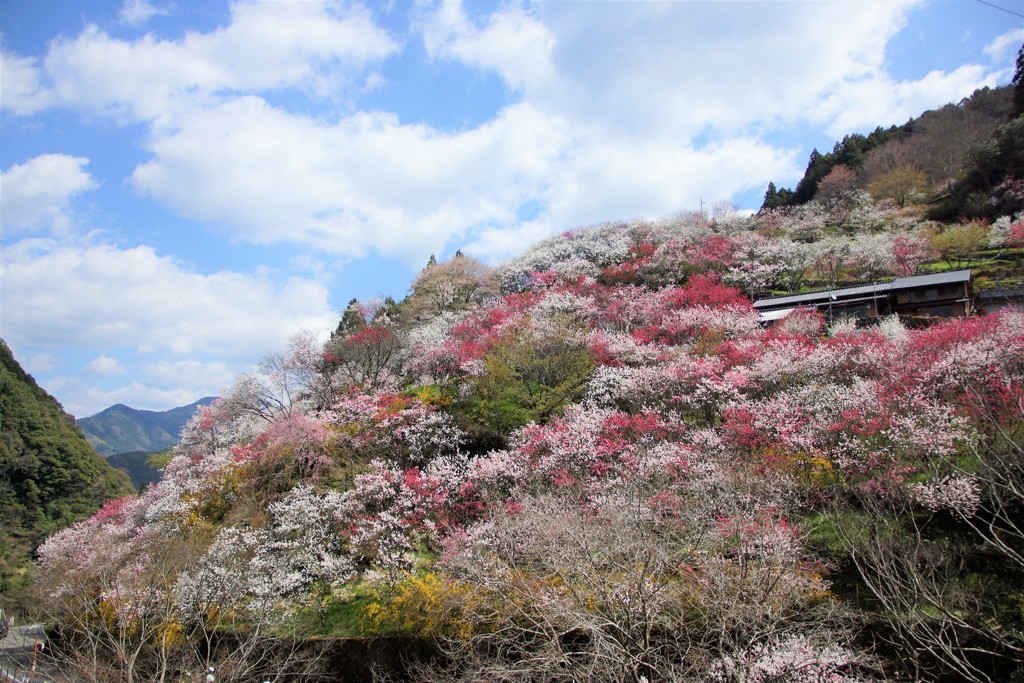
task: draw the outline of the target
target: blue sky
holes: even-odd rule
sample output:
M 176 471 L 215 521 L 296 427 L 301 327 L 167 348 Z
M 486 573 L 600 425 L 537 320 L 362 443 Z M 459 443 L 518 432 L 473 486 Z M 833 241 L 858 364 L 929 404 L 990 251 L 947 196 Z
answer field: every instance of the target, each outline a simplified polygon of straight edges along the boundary
M 993 0 L 1007 12 L 974 0 L 850 2 L 416 2 L 356 3 L 313 0 L 269 2 L 1 0 L 0 19 L 0 332 L 27 371 L 79 418 L 116 403 L 160 411 L 218 393 L 299 329 L 332 330 L 349 298 L 401 295 L 431 254 L 445 259 L 459 249 L 494 264 L 549 234 L 606 220 L 659 216 L 729 198 L 742 208 L 758 208 L 768 181 L 793 187 L 814 147 L 827 150 L 843 135 L 901 122 L 984 87 L 1008 83 L 1024 33 L 1024 1 Z

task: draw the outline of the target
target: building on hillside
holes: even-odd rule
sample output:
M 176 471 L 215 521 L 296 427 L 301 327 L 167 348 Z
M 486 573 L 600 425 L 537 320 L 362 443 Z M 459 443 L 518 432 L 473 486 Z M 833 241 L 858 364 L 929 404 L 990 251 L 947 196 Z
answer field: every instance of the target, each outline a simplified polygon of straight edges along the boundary
M 988 314 L 994 313 L 1003 309 L 1012 308 L 1024 309 L 1024 288 L 1010 288 L 998 287 L 995 289 L 977 293 L 975 297 L 975 305 L 978 310 Z
M 817 309 L 829 319 L 848 317 L 863 319 L 877 318 L 894 314 L 907 317 L 966 317 L 973 313 L 972 275 L 970 269 L 945 273 L 901 278 L 893 281 L 822 290 L 795 295 L 760 299 L 753 304 L 763 323 L 770 325 L 797 308 Z

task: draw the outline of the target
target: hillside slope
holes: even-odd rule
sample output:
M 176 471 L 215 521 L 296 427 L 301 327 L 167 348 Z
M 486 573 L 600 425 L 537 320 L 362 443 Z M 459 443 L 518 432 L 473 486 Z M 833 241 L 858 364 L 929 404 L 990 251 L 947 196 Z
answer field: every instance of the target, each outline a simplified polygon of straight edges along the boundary
M 164 411 L 154 411 L 135 409 L 122 404 L 116 404 L 95 415 L 77 420 L 77 425 L 94 448 L 104 456 L 135 451 L 156 452 L 170 447 L 177 443 L 182 428 L 195 413 L 200 406 L 207 405 L 216 399 L 207 397 L 189 405 Z
M 20 585 L 19 578 L 29 564 L 30 554 L 42 538 L 95 512 L 106 500 L 133 491 L 128 476 L 110 465 L 95 452 L 75 426 L 73 418 L 20 367 L 6 344 L 0 339 L 0 592 L 7 592 Z
M 777 187 L 770 182 L 762 210 L 805 204 L 817 197 L 829 201 L 836 192 L 854 188 L 868 191 L 877 199 L 888 199 L 902 205 L 907 202 L 932 204 L 933 216 L 947 220 L 962 216 L 994 218 L 1024 209 L 1015 189 L 1007 196 L 1008 188 L 993 191 L 1006 177 L 1018 181 L 1023 163 L 1019 144 L 1000 155 L 994 152 L 995 148 L 1008 146 L 999 142 L 1001 137 L 1019 138 L 1019 131 L 1011 125 L 1015 115 L 1013 86 L 980 89 L 958 103 L 928 111 L 902 125 L 884 129 L 880 127 L 868 134 L 851 134 L 836 143 L 830 152 L 812 151 L 804 175 L 793 190 Z
M 827 320 L 823 312 L 798 309 L 765 329 L 750 301 L 763 295 L 969 267 L 1016 280 L 1024 268 L 1024 221 L 933 225 L 916 213 L 854 193 L 844 200 L 749 216 L 689 214 L 580 228 L 550 237 L 493 270 L 464 255 L 426 265 L 403 301 L 353 301 L 328 343 L 304 333 L 188 423 L 159 482 L 48 540 L 40 550 L 40 593 L 62 627 L 91 643 L 122 643 L 130 630 L 133 652 L 146 652 L 153 679 L 214 665 L 221 680 L 254 680 L 299 663 L 262 660 L 261 632 L 330 644 L 330 637 L 414 635 L 446 654 L 416 680 L 479 681 L 764 681 L 1006 680 L 1024 674 L 1024 538 L 1018 522 L 1024 488 L 1024 314 L 1012 311 L 952 320 Z M 114 648 L 73 653 L 87 666 L 128 666 L 127 656 Z M 246 645 L 209 649 L 208 633 L 228 630 Z M 173 649 L 162 636 L 171 622 L 176 634 Z
M 149 451 L 131 451 L 118 453 L 108 456 L 104 456 L 111 465 L 127 473 L 131 479 L 132 483 L 137 489 L 141 487 L 158 481 L 160 477 L 160 470 L 151 465 L 151 459 L 155 454 Z M 159 450 L 156 454 L 159 457 Z

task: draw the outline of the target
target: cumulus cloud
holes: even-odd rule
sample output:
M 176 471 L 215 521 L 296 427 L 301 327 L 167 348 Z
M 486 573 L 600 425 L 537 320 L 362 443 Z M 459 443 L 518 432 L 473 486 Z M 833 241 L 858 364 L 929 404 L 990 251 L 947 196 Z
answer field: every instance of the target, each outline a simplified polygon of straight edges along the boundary
M 134 185 L 185 216 L 230 230 L 234 238 L 260 243 L 297 241 L 347 256 L 362 257 L 372 250 L 414 261 L 457 240 L 495 258 L 524 245 L 523 238 L 605 219 L 664 213 L 693 205 L 698 197 L 725 198 L 773 179 L 799 176 L 794 151 L 758 141 L 764 131 L 811 122 L 836 135 L 905 119 L 995 81 L 996 75 L 980 65 L 967 65 L 951 73 L 935 72 L 917 81 L 894 82 L 885 71 L 885 48 L 917 1 L 878 3 L 751 3 L 722 26 L 723 13 L 709 3 L 598 4 L 583 12 L 569 4 L 507 5 L 492 14 L 476 16 L 456 1 L 426 7 L 416 24 L 430 56 L 497 73 L 519 98 L 486 123 L 467 130 L 445 131 L 424 123 L 408 124 L 385 112 L 360 112 L 331 120 L 283 110 L 256 96 L 238 97 L 176 115 L 173 126 L 156 127 L 146 145 L 153 156 L 132 175 Z M 519 210 L 527 203 L 541 213 L 524 219 Z M 725 135 L 729 142 L 699 143 Z M 822 26 L 838 26 L 844 31 L 821 31 Z
M 52 94 L 40 83 L 41 71 L 37 59 L 30 57 L 23 57 L 0 48 L 0 90 L 3 94 L 0 104 L 0 110 L 7 110 L 19 115 L 31 114 L 50 106 L 53 100 Z
M 763 178 L 778 174 L 797 174 L 800 168 L 793 151 L 779 149 L 747 136 L 697 147 L 681 144 L 671 139 L 608 139 L 601 143 L 591 143 L 583 136 L 571 148 L 571 153 L 552 166 L 548 183 L 551 190 L 543 194 L 545 204 L 539 216 L 532 220 L 487 227 L 476 232 L 464 250 L 492 262 L 513 255 L 546 236 L 569 227 L 642 217 L 659 217 L 696 204 L 702 199 L 720 198 L 763 185 Z
M 14 348 L 13 351 L 19 363 L 29 374 L 38 373 L 51 372 L 55 370 L 59 367 L 59 360 L 53 355 L 49 353 L 35 353 L 31 352 L 24 354 L 20 353 L 20 349 Z
M 602 122 L 609 129 L 691 138 L 708 129 L 731 133 L 749 126 L 803 120 L 817 113 L 816 124 L 829 115 L 814 106 L 819 100 L 863 79 L 884 78 L 886 44 L 904 25 L 907 13 L 919 0 L 866 3 L 743 3 L 741 11 L 710 3 L 598 3 L 582 11 L 571 3 L 546 3 L 535 6 L 508 6 L 489 16 L 471 18 L 458 1 L 436 5 L 422 22 L 425 46 L 430 54 L 499 73 L 507 82 L 524 90 L 526 101 L 543 110 L 556 111 L 575 120 Z M 842 30 L 822 30 L 840 25 Z
M 374 22 L 369 11 L 358 5 L 345 6 L 328 0 L 309 0 L 302 2 L 238 2 L 232 5 L 229 25 L 207 33 L 190 32 L 178 40 L 161 40 L 150 34 L 132 42 L 114 38 L 92 23 L 75 37 L 60 36 L 50 43 L 46 56 L 40 61 L 8 55 L 4 60 L 5 82 L 3 108 L 23 115 L 46 106 L 58 105 L 117 115 L 131 120 L 166 121 L 179 112 L 231 93 L 300 88 L 326 96 L 363 73 L 367 66 L 394 53 L 399 45 Z M 14 74 L 5 74 L 10 65 Z
M 331 124 L 280 111 L 257 97 L 237 99 L 183 118 L 173 133 L 148 142 L 154 158 L 134 170 L 132 184 L 187 217 L 229 230 L 234 237 L 257 243 L 300 241 L 324 251 L 360 258 L 372 250 L 414 263 L 452 241 L 475 241 L 477 233 L 517 229 L 522 219 L 518 210 L 529 202 L 539 207 L 547 232 L 611 218 L 664 214 L 696 202 L 699 196 L 722 197 L 760 185 L 768 175 L 797 172 L 792 153 L 746 137 L 696 148 L 675 137 L 616 136 L 546 114 L 526 104 L 507 106 L 492 122 L 466 131 L 444 132 L 422 125 L 406 125 L 386 114 L 358 114 Z M 499 258 L 498 242 L 491 239 L 479 254 Z
M 132 42 L 116 39 L 90 24 L 78 36 L 57 38 L 41 60 L 4 56 L 13 66 L 14 95 L 3 104 L 16 112 L 56 103 L 148 122 L 148 133 L 139 144 L 151 155 L 131 175 L 131 185 L 179 214 L 253 244 L 294 242 L 355 259 L 374 251 L 413 263 L 455 241 L 493 259 L 525 246 L 523 239 L 600 220 L 665 213 L 695 205 L 697 198 L 727 198 L 767 182 L 798 177 L 797 151 L 764 142 L 765 134 L 811 126 L 835 136 L 900 121 L 1001 79 L 1003 72 L 977 63 L 911 80 L 896 81 L 887 73 L 886 48 L 921 0 L 811 3 L 744 3 L 741 11 L 725 11 L 716 3 L 598 3 L 582 9 L 571 3 L 506 3 L 493 12 L 451 1 L 416 6 L 412 25 L 430 58 L 501 76 L 509 99 L 489 121 L 457 131 L 401 119 L 397 113 L 315 106 L 353 84 L 388 82 L 373 70 L 404 47 L 364 7 L 324 1 L 296 3 L 235 3 L 227 26 L 166 41 L 149 34 Z M 287 106 L 273 93 L 290 87 L 313 97 Z M 1002 37 L 990 44 L 990 55 L 1006 49 Z
M 493 14 L 474 18 L 459 1 L 435 4 L 421 22 L 424 44 L 430 55 L 498 73 L 510 85 L 524 91 L 523 100 L 540 111 L 564 117 L 575 125 L 591 125 L 595 133 L 646 138 L 668 137 L 687 143 L 708 136 L 760 134 L 781 126 L 816 125 L 838 137 L 882 124 L 898 123 L 1005 78 L 1005 70 L 977 64 L 966 65 L 951 72 L 932 72 L 917 80 L 894 80 L 888 72 L 886 50 L 921 0 L 901 0 L 889 2 L 743 3 L 741 7 L 708 3 L 598 3 L 582 11 L 570 2 L 507 6 Z M 1008 50 L 1021 43 L 1022 30 L 1013 30 L 993 41 L 985 50 L 994 59 L 1005 58 Z
M 483 26 L 479 26 L 468 16 L 460 2 L 443 2 L 437 10 L 426 14 L 419 27 L 426 50 L 432 58 L 456 59 L 477 68 L 497 71 L 511 88 L 522 89 L 528 86 L 533 90 L 552 83 L 554 76 L 550 59 L 555 40 L 536 14 L 527 7 L 509 4 L 482 20 Z
M 4 234 L 8 236 L 24 232 L 49 230 L 61 234 L 66 233 L 73 224 L 72 213 L 70 207 L 72 198 L 76 195 L 96 187 L 96 181 L 83 168 L 89 160 L 83 157 L 75 157 L 62 154 L 46 154 L 34 158 L 22 164 L 14 164 L 0 175 L 0 220 Z
M 957 101 L 978 88 L 995 86 L 1000 74 L 991 72 L 981 65 L 967 64 L 951 72 L 932 71 L 917 81 L 896 81 L 883 77 L 852 83 L 821 101 L 819 107 L 819 114 L 830 121 L 826 130 L 832 135 L 838 138 L 852 131 L 862 131 L 878 125 L 889 125 L 903 122 L 928 110 L 952 101 Z
M 168 407 L 187 405 L 201 398 L 221 395 L 232 386 L 240 369 L 234 365 L 218 360 L 183 359 L 161 361 L 140 364 L 136 372 L 136 379 L 127 384 L 107 389 L 98 388 L 94 386 L 83 387 L 82 391 L 70 394 L 82 406 L 104 406 L 119 402 L 145 409 L 164 410 Z
M 337 322 L 323 285 L 294 276 L 279 284 L 267 273 L 218 272 L 207 274 L 196 272 L 144 245 L 124 250 L 107 244 L 81 245 L 38 239 L 26 240 L 4 247 L 0 272 L 3 279 L 2 298 L 3 320 L 7 335 L 18 345 L 48 348 L 87 347 L 130 347 L 143 354 L 156 352 L 184 358 L 208 355 L 227 361 L 248 361 L 280 347 L 298 329 L 329 329 Z
M 550 170 L 564 150 L 565 122 L 543 116 L 528 106 L 509 106 L 492 122 L 470 130 L 447 134 L 425 125 L 402 125 L 394 115 L 362 112 L 330 124 L 278 110 L 259 98 L 247 96 L 183 117 L 175 131 L 148 143 L 154 159 L 138 167 L 131 178 L 134 185 L 188 217 L 230 229 L 236 237 L 258 243 L 300 241 L 326 251 L 360 257 L 371 249 L 416 260 L 479 225 L 512 222 L 517 207 L 549 184 Z
M 984 47 L 985 52 L 992 60 L 998 60 L 1013 56 L 1024 41 L 1024 28 L 1018 27 L 997 37 Z
M 119 20 L 124 23 L 133 26 L 139 26 L 145 24 L 148 20 L 154 16 L 166 16 L 170 14 L 168 8 L 158 7 L 148 0 L 125 0 L 119 14 Z
M 101 354 L 91 361 L 86 367 L 87 371 L 97 375 L 106 376 L 124 374 L 125 370 L 124 366 L 115 358 L 106 354 Z
M 221 395 L 233 385 L 239 369 L 222 361 L 180 360 L 134 364 L 130 359 L 123 362 L 113 359 L 126 372 L 106 376 L 92 373 L 88 380 L 75 375 L 64 374 L 48 377 L 46 381 L 46 389 L 59 395 L 64 410 L 79 418 L 93 415 L 114 404 L 121 403 L 138 409 L 159 411 L 190 404 L 201 398 Z M 41 372 L 41 368 L 23 362 L 23 367 L 30 371 Z
M 159 389 L 171 389 L 182 385 L 192 387 L 210 387 L 218 391 L 227 387 L 234 381 L 238 368 L 223 361 L 204 361 L 193 359 L 151 362 L 144 365 L 142 371 L 148 382 Z
M 93 415 L 114 404 L 121 403 L 137 409 L 161 411 L 176 407 L 188 405 L 211 394 L 202 390 L 209 386 L 215 387 L 219 385 L 205 383 L 189 385 L 183 383 L 172 388 L 155 387 L 143 381 L 133 381 L 128 384 L 109 389 L 105 389 L 83 384 L 73 379 L 65 377 L 53 380 L 51 383 L 55 390 L 59 390 L 62 397 L 62 405 L 68 412 L 79 418 Z M 230 382 L 220 386 L 230 386 Z

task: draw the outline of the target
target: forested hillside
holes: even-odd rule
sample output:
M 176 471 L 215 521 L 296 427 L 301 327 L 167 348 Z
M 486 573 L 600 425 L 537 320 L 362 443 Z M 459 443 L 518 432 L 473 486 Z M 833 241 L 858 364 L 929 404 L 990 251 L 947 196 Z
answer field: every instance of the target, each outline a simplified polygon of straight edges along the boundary
M 927 112 L 901 126 L 879 128 L 867 135 L 852 133 L 836 143 L 831 152 L 821 153 L 816 149 L 811 154 L 804 176 L 793 190 L 769 184 L 762 209 L 803 205 L 815 198 L 827 202 L 835 194 L 854 188 L 866 191 L 877 201 L 888 200 L 902 207 L 908 204 L 925 205 L 931 218 L 947 220 L 963 217 L 992 219 L 1024 209 L 1024 195 L 1019 184 L 1024 171 L 1024 122 L 1019 118 L 1022 111 L 1018 101 L 1024 101 L 1024 57 L 1020 57 L 1014 85 L 993 89 L 983 88 L 958 103 Z
M 93 450 L 75 426 L 73 418 L 20 367 L 6 344 L 0 339 L 0 592 L 9 596 L 23 586 L 22 577 L 31 563 L 31 553 L 44 537 L 94 513 L 105 501 L 132 492 L 127 475 L 111 466 Z
M 829 197 L 752 216 L 695 214 L 582 228 L 549 238 L 494 270 L 463 254 L 427 265 L 402 301 L 352 301 L 328 342 L 303 333 L 189 422 L 159 483 L 50 538 L 40 551 L 39 590 L 65 644 L 66 666 L 85 671 L 127 671 L 120 680 L 154 680 L 215 664 L 219 681 L 259 680 L 283 673 L 310 681 L 340 637 L 404 635 L 442 656 L 421 659 L 415 681 L 1004 681 L 1024 675 L 1024 536 L 1020 524 L 1024 493 L 1024 314 L 1018 311 L 941 321 L 886 319 L 872 327 L 799 309 L 768 329 L 750 305 L 755 296 L 969 267 L 981 288 L 1021 281 L 1024 229 L 1020 216 L 942 224 L 851 187 Z
M 160 476 L 160 468 L 166 459 L 165 452 L 161 451 L 154 452 L 146 451 L 128 451 L 106 456 L 108 463 L 128 474 L 133 484 L 137 489 L 159 480 Z

